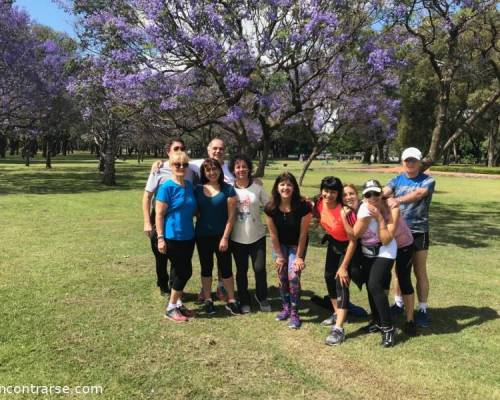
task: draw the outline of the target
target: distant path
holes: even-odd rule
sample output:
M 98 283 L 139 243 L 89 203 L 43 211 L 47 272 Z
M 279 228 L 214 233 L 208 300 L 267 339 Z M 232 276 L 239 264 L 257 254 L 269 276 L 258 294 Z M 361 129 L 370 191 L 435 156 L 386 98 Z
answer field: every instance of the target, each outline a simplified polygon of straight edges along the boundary
M 432 168 L 428 170 L 433 176 L 447 176 L 464 177 L 475 178 L 496 179 L 500 179 L 500 174 L 490 174 L 468 173 L 455 172 L 433 171 L 432 172 Z M 345 168 L 345 170 L 356 172 L 375 172 L 397 174 L 401 173 L 403 170 L 403 166 L 387 167 L 375 167 L 365 166 L 367 167 L 349 168 Z

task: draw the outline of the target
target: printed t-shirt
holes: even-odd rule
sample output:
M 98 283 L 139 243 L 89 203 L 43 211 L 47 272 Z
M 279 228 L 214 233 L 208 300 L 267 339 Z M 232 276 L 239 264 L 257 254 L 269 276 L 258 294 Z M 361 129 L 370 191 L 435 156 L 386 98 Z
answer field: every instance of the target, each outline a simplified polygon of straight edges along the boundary
M 331 236 L 338 241 L 344 242 L 349 240 L 346 232 L 344 226 L 341 216 L 342 204 L 337 204 L 335 208 L 329 208 L 325 203 L 324 199 L 319 199 L 318 208 L 320 215 L 320 223 L 324 230 Z
M 191 240 L 194 236 L 193 216 L 196 210 L 196 200 L 194 196 L 193 189 L 191 182 L 185 180 L 185 187 L 182 186 L 172 180 L 168 180 L 160 186 L 157 192 L 156 200 L 166 203 L 168 206 L 165 216 L 164 229 L 164 234 L 165 238 L 173 240 Z
M 367 229 L 361 238 L 362 245 L 367 247 L 371 247 L 379 245 L 381 243 L 379 238 L 378 231 L 378 223 L 376 219 L 372 217 L 368 209 L 366 204 L 363 202 L 358 210 L 357 219 L 367 218 L 371 218 Z M 378 257 L 392 259 L 396 259 L 397 250 L 397 246 L 396 242 L 393 238 L 387 245 L 383 245 L 379 248 Z M 363 254 L 368 256 L 368 254 L 363 250 L 366 250 L 362 248 Z
M 236 193 L 234 187 L 225 183 L 221 187 L 219 193 L 212 197 L 206 196 L 203 189 L 203 185 L 199 185 L 195 190 L 195 195 L 198 207 L 199 215 L 196 224 L 196 236 L 206 236 L 219 235 L 224 233 L 225 228 L 228 218 L 228 207 L 227 202 L 228 198 L 236 196 Z
M 235 188 L 237 196 L 237 215 L 230 239 L 237 243 L 246 244 L 254 243 L 265 236 L 265 225 L 262 221 L 260 213 L 261 207 L 265 205 L 268 201 L 268 196 L 263 186 L 254 182 L 246 188 Z
M 297 208 L 291 212 L 285 213 L 277 208 L 271 213 L 265 213 L 271 217 L 277 229 L 280 244 L 283 244 L 297 247 L 300 235 L 300 228 L 302 217 L 303 217 L 311 212 L 311 206 L 306 200 L 302 200 Z
M 410 203 L 400 204 L 401 215 L 404 217 L 411 231 L 417 233 L 424 233 L 429 231 L 429 209 L 435 187 L 435 181 L 433 177 L 423 173 L 420 173 L 416 178 L 409 178 L 406 173 L 402 173 L 391 180 L 387 185 L 392 191 L 396 197 L 401 197 L 420 188 L 424 188 L 428 190 L 428 195 L 418 201 Z

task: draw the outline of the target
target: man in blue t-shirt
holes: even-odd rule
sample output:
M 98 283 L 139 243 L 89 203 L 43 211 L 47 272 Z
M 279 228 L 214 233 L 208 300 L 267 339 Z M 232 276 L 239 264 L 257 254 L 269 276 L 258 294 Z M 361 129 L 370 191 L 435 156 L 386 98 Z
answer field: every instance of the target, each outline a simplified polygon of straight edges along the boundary
M 401 212 L 412 233 L 414 239 L 415 251 L 413 258 L 413 264 L 416 281 L 417 296 L 419 301 L 418 311 L 415 320 L 418 325 L 424 328 L 428 326 L 427 302 L 429 290 L 429 283 L 426 264 L 429 244 L 429 208 L 435 187 L 435 181 L 433 177 L 421 172 L 421 165 L 422 153 L 417 148 L 411 147 L 404 150 L 402 154 L 402 160 L 404 172 L 393 178 L 384 189 L 384 196 L 393 195 L 399 204 Z M 403 300 L 398 286 L 396 293 L 396 304 L 392 307 L 393 311 L 402 312 Z

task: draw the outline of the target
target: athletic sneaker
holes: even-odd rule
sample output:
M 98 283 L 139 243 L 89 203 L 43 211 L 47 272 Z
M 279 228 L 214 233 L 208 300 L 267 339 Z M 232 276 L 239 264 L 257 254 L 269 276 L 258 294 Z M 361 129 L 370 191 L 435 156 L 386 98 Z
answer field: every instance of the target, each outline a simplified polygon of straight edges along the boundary
M 402 307 L 398 306 L 397 303 L 395 303 L 390 307 L 391 313 L 391 315 L 394 316 L 400 315 L 404 313 L 404 306 Z
M 247 314 L 251 313 L 251 307 L 249 305 L 245 304 L 244 304 L 240 306 L 241 310 L 242 315 L 243 314 Z
M 290 319 L 288 323 L 288 327 L 292 329 L 299 329 L 301 325 L 301 322 L 298 314 L 297 311 L 292 311 L 290 314 Z
M 415 336 L 417 335 L 417 331 L 415 322 L 413 321 L 406 321 L 402 329 L 404 333 L 408 335 L 409 336 Z
M 225 308 L 233 315 L 239 315 L 241 314 L 241 310 L 238 302 L 234 301 L 236 302 L 230 302 L 226 303 Z
M 204 309 L 207 315 L 212 315 L 216 314 L 216 310 L 212 300 L 206 300 L 204 303 Z
M 353 316 L 355 317 L 364 318 L 362 317 L 367 317 L 368 315 L 367 311 L 362 307 L 349 302 L 348 307 L 348 314 Z
M 330 326 L 335 325 L 337 317 L 335 313 L 334 312 L 331 316 L 321 322 L 321 325 L 326 326 Z
M 171 292 L 167 289 L 160 289 L 160 295 L 163 297 L 168 297 L 168 296 L 170 293 Z
M 277 314 L 276 318 L 274 318 L 278 321 L 283 321 L 287 320 L 290 316 L 290 310 L 289 306 L 284 306 L 281 312 Z
M 195 312 L 194 311 L 189 309 L 184 305 L 182 304 L 181 306 L 177 308 L 181 313 L 183 315 L 188 318 L 192 318 L 195 316 Z
M 268 300 L 267 299 L 261 300 L 258 299 L 257 295 L 254 296 L 256 301 L 259 305 L 262 312 L 271 312 L 271 306 Z
M 343 342 L 344 342 L 345 338 L 344 329 L 340 328 L 334 326 L 331 331 L 329 335 L 326 338 L 325 343 L 328 345 L 339 345 Z
M 426 328 L 430 326 L 429 325 L 428 315 L 427 311 L 422 310 L 418 310 L 416 314 L 415 315 L 415 321 L 418 326 L 422 328 Z
M 380 331 L 380 327 L 376 322 L 372 321 L 370 321 L 369 324 L 361 328 L 360 329 L 365 333 L 375 333 Z
M 170 320 L 177 323 L 186 322 L 188 321 L 188 318 L 182 314 L 178 308 L 174 308 L 166 312 L 165 317 Z
M 223 287 L 218 286 L 216 291 L 216 295 L 220 302 L 226 302 L 227 300 L 227 293 L 224 287 L 222 286 Z
M 387 328 L 380 328 L 381 330 L 381 334 L 382 338 L 381 345 L 386 348 L 389 347 L 393 347 L 395 343 L 395 331 L 394 327 L 391 327 Z

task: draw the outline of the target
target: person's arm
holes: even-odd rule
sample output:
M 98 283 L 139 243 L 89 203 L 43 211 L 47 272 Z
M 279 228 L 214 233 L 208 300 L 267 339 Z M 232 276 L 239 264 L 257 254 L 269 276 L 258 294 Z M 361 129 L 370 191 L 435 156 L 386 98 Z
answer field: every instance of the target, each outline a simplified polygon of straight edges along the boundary
M 391 187 L 387 186 L 386 185 L 383 189 L 383 197 L 387 198 L 388 197 L 392 196 L 393 195 L 393 191 Z
M 285 265 L 286 261 L 284 256 L 281 251 L 277 229 L 272 218 L 266 214 L 266 221 L 269 231 L 271 241 L 271 245 L 273 250 L 277 257 L 275 261 L 276 265 L 279 270 Z
M 303 260 L 309 228 L 312 217 L 312 213 L 310 212 L 302 217 L 300 227 L 300 233 L 295 262 L 294 263 L 294 270 L 301 270 L 305 268 L 304 258 Z
M 390 212 L 391 210 L 392 223 L 388 225 L 388 229 L 392 236 L 395 237 L 397 233 L 397 229 L 398 223 L 400 216 L 400 212 L 399 205 L 395 207 L 391 208 Z
M 157 160 L 152 164 L 151 171 L 149 172 L 154 173 L 158 173 L 164 162 L 167 162 L 163 160 Z
M 404 204 L 416 202 L 428 196 L 430 191 L 426 188 L 418 188 L 418 189 L 399 197 L 395 197 L 395 199 L 398 203 L 399 204 Z
M 353 228 L 349 223 L 347 219 L 347 215 L 345 210 L 344 207 L 343 207 L 341 211 L 341 218 L 343 223 L 344 229 L 350 241 L 351 240 L 356 240 L 356 237 L 355 237 Z
M 164 221 L 166 212 L 168 207 L 167 203 L 163 202 L 164 201 L 157 200 L 155 204 L 155 210 L 156 214 L 155 218 L 155 222 L 158 238 L 158 249 L 161 253 L 165 254 L 167 249 L 166 242 L 164 236 Z
M 236 196 L 232 196 L 227 199 L 228 214 L 228 218 L 223 235 L 219 244 L 219 251 L 223 252 L 228 249 L 228 241 L 234 225 L 236 215 L 236 211 L 237 203 Z
M 153 193 L 146 191 L 144 191 L 142 203 L 143 216 L 144 222 L 144 232 L 146 236 L 151 237 L 152 233 L 152 228 L 150 212 L 152 197 L 153 197 Z
M 359 218 L 359 216 L 353 228 L 353 232 L 354 236 L 356 239 L 361 237 L 366 231 L 369 225 L 371 217 L 365 217 Z
M 341 281 L 342 285 L 347 286 L 349 285 L 350 280 L 348 272 L 348 267 L 355 252 L 357 244 L 357 241 L 353 239 L 350 239 L 342 263 L 339 268 L 336 275 Z
M 390 231 L 391 230 L 395 229 L 394 225 L 392 221 L 392 216 L 390 216 L 388 221 L 385 220 L 382 214 L 379 209 L 371 205 L 366 205 L 372 217 L 376 219 L 378 224 L 378 234 L 380 241 L 383 245 L 386 245 L 394 238 Z

